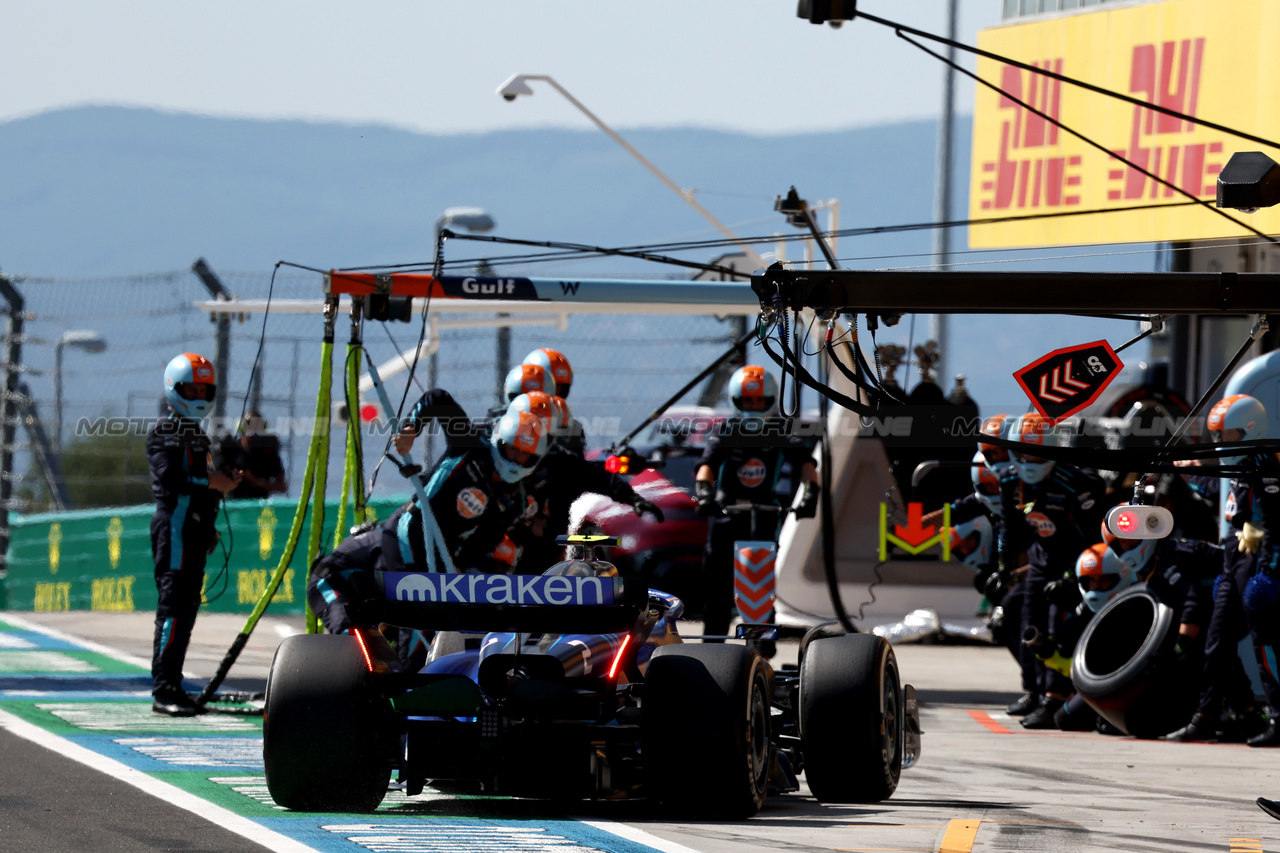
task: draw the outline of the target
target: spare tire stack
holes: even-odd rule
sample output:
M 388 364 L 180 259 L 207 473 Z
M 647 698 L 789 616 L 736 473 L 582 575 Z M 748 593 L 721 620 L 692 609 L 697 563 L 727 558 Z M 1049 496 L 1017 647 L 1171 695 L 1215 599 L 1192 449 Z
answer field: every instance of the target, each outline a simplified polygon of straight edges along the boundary
M 1098 714 L 1127 734 L 1141 738 L 1156 738 L 1184 725 L 1196 708 L 1200 675 L 1176 657 L 1177 627 L 1175 612 L 1141 584 L 1107 603 L 1093 618 L 1079 640 L 1072 662 L 1072 679 L 1077 691 Z

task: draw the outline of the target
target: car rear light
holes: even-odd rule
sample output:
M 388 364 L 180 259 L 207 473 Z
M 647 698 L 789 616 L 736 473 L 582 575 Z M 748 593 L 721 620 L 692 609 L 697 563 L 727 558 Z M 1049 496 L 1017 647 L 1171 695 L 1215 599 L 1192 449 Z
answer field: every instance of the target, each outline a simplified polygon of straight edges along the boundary
M 367 671 L 371 672 L 375 671 L 373 660 L 368 646 L 368 642 L 360 630 L 356 628 L 352 628 L 351 633 L 355 638 L 362 654 L 366 667 Z
M 631 458 L 627 456 L 610 455 L 606 460 L 605 465 L 605 470 L 612 474 L 629 474 Z
M 611 680 L 615 679 L 617 671 L 631 640 L 631 635 L 629 632 L 623 639 L 622 643 L 617 651 L 609 669 L 608 678 Z

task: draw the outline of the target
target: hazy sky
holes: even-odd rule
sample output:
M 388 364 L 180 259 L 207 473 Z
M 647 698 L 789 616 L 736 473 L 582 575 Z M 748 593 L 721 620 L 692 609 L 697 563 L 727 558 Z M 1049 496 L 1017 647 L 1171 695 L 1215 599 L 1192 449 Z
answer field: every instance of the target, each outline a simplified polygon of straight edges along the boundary
M 609 123 L 619 127 L 689 125 L 766 134 L 829 129 L 936 116 L 939 109 L 942 66 L 879 26 L 862 21 L 834 30 L 796 18 L 796 0 L 646 0 L 638 2 L 375 0 L 340 2 L 333 0 L 182 0 L 45 0 L 5 4 L 0 19 L 5 37 L 5 85 L 0 87 L 0 121 L 60 107 L 90 103 L 122 104 L 221 115 L 371 122 L 442 133 L 538 126 L 581 127 L 587 121 L 551 90 L 508 104 L 493 93 L 513 72 L 549 74 Z M 936 32 L 945 31 L 946 0 L 859 0 L 866 11 Z M 999 0 L 961 0 L 960 40 L 973 43 L 978 29 L 999 23 Z M 972 84 L 958 84 L 960 112 L 971 112 Z

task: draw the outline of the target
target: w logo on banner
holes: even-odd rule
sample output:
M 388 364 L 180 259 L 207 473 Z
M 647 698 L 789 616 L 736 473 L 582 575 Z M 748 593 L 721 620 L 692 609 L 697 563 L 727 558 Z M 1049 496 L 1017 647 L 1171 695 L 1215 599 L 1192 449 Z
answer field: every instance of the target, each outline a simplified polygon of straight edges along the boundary
M 734 596 L 735 602 L 744 622 L 772 622 L 776 593 L 776 543 L 769 541 L 741 541 L 734 542 Z

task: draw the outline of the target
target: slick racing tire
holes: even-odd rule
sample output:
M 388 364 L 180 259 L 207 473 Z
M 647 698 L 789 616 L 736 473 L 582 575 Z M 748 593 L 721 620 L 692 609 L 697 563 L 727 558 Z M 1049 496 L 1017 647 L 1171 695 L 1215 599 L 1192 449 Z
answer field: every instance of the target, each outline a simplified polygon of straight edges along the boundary
M 894 652 L 885 639 L 869 634 L 848 634 L 817 639 L 809 644 L 800 665 L 799 716 L 806 780 L 814 797 L 824 803 L 877 803 L 891 796 L 898 785 L 903 763 L 904 719 L 901 682 Z
M 669 812 L 693 812 L 702 817 L 733 820 L 750 818 L 760 809 L 767 793 L 774 753 L 770 737 L 772 668 L 754 649 L 733 645 L 678 645 L 660 646 L 650 661 L 645 681 L 641 712 L 646 794 Z
M 1177 640 L 1177 619 L 1173 610 L 1158 600 L 1144 585 L 1138 585 L 1107 603 L 1090 621 L 1077 644 L 1072 663 L 1072 682 L 1080 696 L 1103 718 L 1127 734 L 1140 738 L 1153 738 L 1174 731 L 1191 717 L 1198 699 L 1199 674 L 1191 670 L 1186 661 L 1179 661 L 1172 650 Z
M 373 692 L 366 665 L 355 637 L 343 635 L 298 635 L 285 638 L 275 654 L 267 681 L 263 727 L 263 757 L 267 786 L 274 802 L 294 811 L 372 812 L 385 796 L 391 772 L 388 722 L 382 699 Z

